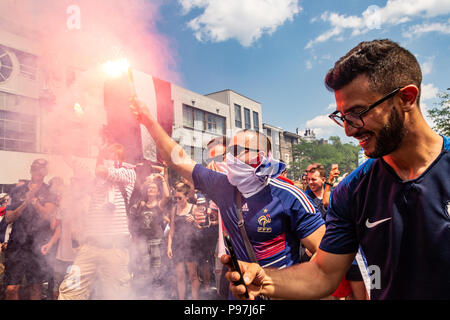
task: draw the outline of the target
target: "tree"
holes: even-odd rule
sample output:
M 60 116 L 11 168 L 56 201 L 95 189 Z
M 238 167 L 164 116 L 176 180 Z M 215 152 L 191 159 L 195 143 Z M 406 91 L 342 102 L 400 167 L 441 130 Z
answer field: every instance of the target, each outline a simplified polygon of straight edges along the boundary
M 330 144 L 319 144 L 318 141 L 309 142 L 303 141 L 293 147 L 293 157 L 294 161 L 288 171 L 290 177 L 295 180 L 300 180 L 302 175 L 306 168 L 311 163 L 321 163 L 328 172 L 331 168 L 331 164 L 338 164 L 342 175 L 346 172 L 350 172 L 357 167 L 358 159 L 358 152 L 360 148 L 354 144 L 348 143 L 343 144 L 338 136 L 333 136 L 329 138 Z
M 448 136 L 450 135 L 450 93 L 442 92 L 438 94 L 440 101 L 434 104 L 436 106 L 428 111 L 428 112 L 435 124 L 433 128 L 440 134 Z

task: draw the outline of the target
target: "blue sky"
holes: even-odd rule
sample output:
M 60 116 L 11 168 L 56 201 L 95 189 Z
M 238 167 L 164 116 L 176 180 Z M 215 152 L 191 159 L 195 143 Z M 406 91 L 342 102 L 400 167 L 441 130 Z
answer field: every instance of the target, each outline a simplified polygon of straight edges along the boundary
M 158 32 L 168 39 L 175 59 L 175 68 L 179 78 L 175 83 L 195 92 L 204 94 L 226 89 L 234 90 L 261 103 L 263 110 L 263 122 L 294 132 L 298 128 L 302 131 L 306 128 L 313 128 L 319 138 L 327 138 L 332 135 L 338 135 L 345 141 L 353 141 L 345 137 L 344 131 L 325 116 L 335 110 L 334 95 L 325 89 L 323 79 L 336 60 L 361 41 L 367 41 L 379 38 L 391 38 L 415 54 L 423 69 L 422 109 L 433 108 L 436 94 L 450 87 L 449 73 L 450 67 L 450 0 L 393 0 L 389 1 L 333 0 L 310 1 L 286 0 L 170 0 L 162 2 L 159 18 L 156 25 Z

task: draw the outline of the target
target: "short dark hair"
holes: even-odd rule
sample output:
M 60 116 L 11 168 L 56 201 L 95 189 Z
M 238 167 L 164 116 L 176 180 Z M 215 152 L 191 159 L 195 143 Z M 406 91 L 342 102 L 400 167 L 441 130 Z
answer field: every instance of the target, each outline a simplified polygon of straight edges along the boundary
M 385 94 L 394 90 L 397 88 L 412 84 L 416 85 L 419 89 L 419 94 L 417 98 L 417 104 L 419 105 L 422 74 L 419 64 L 413 54 L 396 43 L 388 39 L 382 39 L 368 42 L 361 42 L 336 62 L 333 68 L 329 70 L 325 78 L 325 84 L 328 90 L 333 91 L 339 90 L 361 75 L 366 75 L 369 80 L 369 86 L 371 90 L 381 94 Z
M 312 173 L 316 171 L 318 171 L 321 177 L 325 177 L 326 172 L 324 166 L 322 164 L 318 163 L 313 163 L 312 166 L 307 172 Z
M 187 184 L 183 182 L 178 182 L 177 184 L 176 182 L 175 189 L 174 187 L 175 192 L 179 192 L 185 194 L 183 195 L 188 196 L 191 190 L 191 187 Z

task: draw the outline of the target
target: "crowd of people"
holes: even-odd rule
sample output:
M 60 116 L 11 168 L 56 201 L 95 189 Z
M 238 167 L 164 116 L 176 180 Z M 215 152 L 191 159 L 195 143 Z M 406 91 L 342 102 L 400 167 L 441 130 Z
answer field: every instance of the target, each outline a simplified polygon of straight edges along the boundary
M 1 254 L 0 267 L 2 298 L 11 300 L 22 299 L 182 299 L 217 298 L 214 270 L 216 261 L 216 247 L 218 236 L 218 211 L 203 195 L 195 190 L 192 185 L 182 179 L 170 185 L 167 167 L 149 164 L 151 173 L 138 182 L 136 168 L 125 163 L 108 163 L 109 159 L 123 159 L 124 149 L 121 145 L 113 144 L 106 147 L 99 156 L 94 177 L 84 176 L 74 176 L 67 185 L 61 177 L 52 177 L 46 184 L 44 180 L 48 174 L 48 162 L 44 159 L 35 159 L 30 168 L 31 178 L 16 185 L 9 194 L 1 194 L 0 231 Z M 76 159 L 71 159 L 70 166 L 77 166 Z M 122 189 L 118 184 L 129 183 Z
M 0 226 L 2 291 L 6 299 L 181 299 L 275 298 L 280 299 L 399 299 L 448 298 L 450 257 L 448 253 L 450 181 L 449 139 L 434 133 L 424 120 L 419 108 L 421 77 L 420 67 L 412 54 L 389 39 L 361 43 L 340 59 L 326 77 L 326 86 L 335 93 L 338 108 L 329 117 L 343 127 L 347 135 L 355 137 L 370 159 L 350 173 L 341 174 L 337 165 L 332 165 L 328 172 L 321 163 L 310 163 L 299 181 L 291 181 L 286 175 L 286 164 L 272 157 L 271 140 L 259 131 L 241 130 L 229 139 L 220 136 L 207 143 L 208 162 L 206 166 L 196 163 L 186 153 L 162 128 L 136 96 L 131 99 L 131 112 L 152 136 L 162 162 L 132 165 L 125 162 L 125 146 L 115 143 L 107 144 L 99 151 L 94 173 L 88 174 L 73 158 L 66 160 L 75 173 L 68 186 L 60 177 L 52 177 L 47 185 L 48 164 L 45 159 L 34 160 L 30 168 L 31 179 L 20 182 L 10 193 L 1 197 Z M 223 240 L 223 235 L 230 236 L 246 285 L 236 283 L 241 276 L 231 268 L 230 257 Z
M 184 178 L 169 184 L 169 167 L 149 164 L 151 173 L 138 181 L 136 167 L 111 162 L 110 182 L 121 177 L 127 171 L 133 173 L 127 178 L 136 183 L 128 191 L 115 188 L 117 194 L 104 193 L 109 202 L 105 202 L 96 187 L 105 191 L 105 185 L 86 175 L 72 177 L 67 185 L 61 177 L 51 177 L 46 184 L 43 179 L 48 178 L 48 162 L 44 159 L 35 159 L 30 168 L 31 180 L 22 179 L 10 193 L 1 195 L 0 219 L 1 265 L 1 285 L 2 297 L 6 299 L 172 299 L 228 299 L 228 293 L 221 264 L 218 259 L 225 252 L 219 231 L 219 207 Z M 226 155 L 225 137 L 215 139 L 209 146 L 209 167 L 217 170 Z M 104 221 L 100 212 L 92 216 L 100 202 L 103 210 L 114 211 L 118 208 L 125 212 L 126 220 L 125 237 L 130 241 L 112 243 L 109 234 L 121 233 L 120 216 L 106 211 L 108 222 Z M 105 148 L 99 157 L 96 174 L 101 176 L 106 159 L 123 159 L 124 148 L 116 143 Z M 124 263 L 127 259 L 116 261 L 112 254 L 103 249 L 128 249 L 130 263 Z M 327 181 L 335 182 L 340 172 L 333 168 Z M 295 184 L 288 179 L 285 169 L 279 177 L 280 181 Z M 306 193 L 318 189 L 312 181 L 305 188 Z M 307 167 L 305 175 L 315 172 L 317 164 Z M 129 286 L 125 291 L 121 282 L 129 276 Z M 78 172 L 74 158 L 66 162 Z M 352 297 L 349 293 L 338 298 Z M 96 226 L 91 222 L 97 218 Z M 120 175 L 116 169 L 124 171 Z M 324 199 L 319 194 L 316 199 Z M 97 246 L 97 251 L 89 246 Z

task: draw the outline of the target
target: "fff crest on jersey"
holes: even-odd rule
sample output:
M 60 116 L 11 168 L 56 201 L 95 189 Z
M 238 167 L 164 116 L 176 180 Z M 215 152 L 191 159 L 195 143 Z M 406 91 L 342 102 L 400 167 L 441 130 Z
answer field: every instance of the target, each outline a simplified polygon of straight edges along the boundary
M 267 233 L 271 233 L 273 228 L 266 226 L 271 223 L 271 218 L 269 214 L 267 213 L 268 214 L 259 217 L 258 220 L 258 224 L 261 225 L 257 228 L 257 232 Z M 267 212 L 267 209 L 265 209 L 264 212 Z

